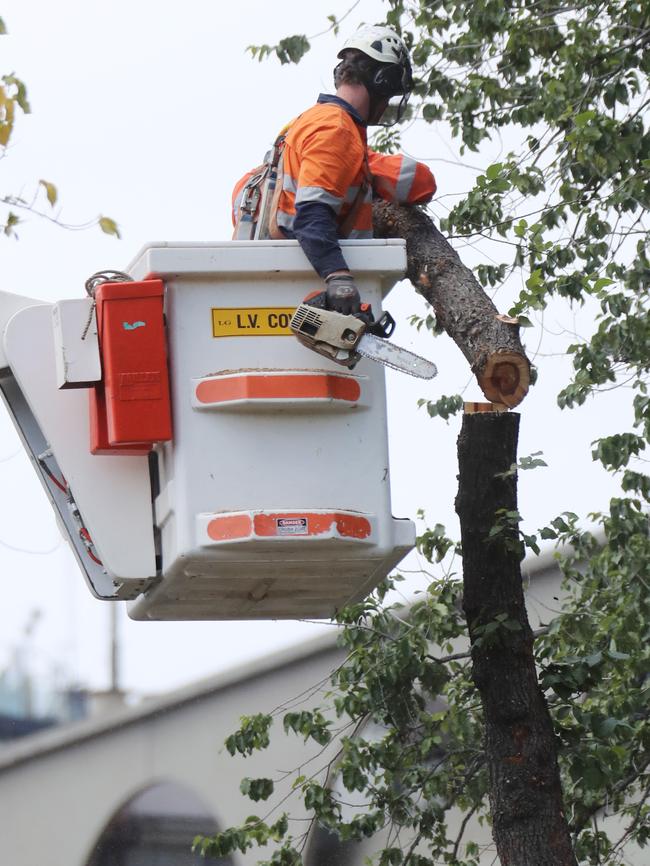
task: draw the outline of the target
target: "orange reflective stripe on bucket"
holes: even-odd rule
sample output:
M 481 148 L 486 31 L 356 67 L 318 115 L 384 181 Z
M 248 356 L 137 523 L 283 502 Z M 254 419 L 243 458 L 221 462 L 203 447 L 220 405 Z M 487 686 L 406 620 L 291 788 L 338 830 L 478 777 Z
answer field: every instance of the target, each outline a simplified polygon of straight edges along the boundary
M 254 515 L 254 530 L 256 535 L 262 537 L 275 537 L 282 533 L 278 532 L 279 521 L 302 519 L 306 521 L 305 530 L 301 534 L 305 536 L 321 535 L 330 531 L 334 522 L 339 536 L 363 539 L 368 537 L 372 530 L 371 525 L 367 518 L 359 516 L 342 514 L 334 513 L 307 513 L 303 514 L 289 513 L 258 514 Z
M 355 402 L 359 401 L 361 390 L 358 381 L 351 377 L 332 374 L 313 375 L 299 374 L 287 375 L 247 375 L 218 378 L 201 381 L 196 388 L 196 397 L 201 404 L 215 404 L 247 399 L 334 399 Z
M 215 541 L 233 540 L 250 536 L 252 532 L 252 522 L 249 514 L 233 514 L 213 518 L 208 524 L 207 531 L 210 538 Z
M 208 536 L 214 541 L 238 540 L 255 536 L 259 538 L 282 538 L 311 537 L 329 533 L 335 525 L 338 535 L 345 538 L 366 539 L 372 534 L 372 526 L 369 520 L 364 516 L 334 512 L 324 513 L 307 513 L 285 512 L 283 513 L 260 513 L 252 515 L 248 514 L 232 514 L 214 517 L 208 524 L 207 529 Z

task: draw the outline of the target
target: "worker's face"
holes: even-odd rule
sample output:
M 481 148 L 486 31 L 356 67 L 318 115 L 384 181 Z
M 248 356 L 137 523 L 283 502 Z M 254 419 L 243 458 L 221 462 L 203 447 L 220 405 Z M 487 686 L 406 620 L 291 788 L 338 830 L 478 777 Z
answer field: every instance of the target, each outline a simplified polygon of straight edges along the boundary
M 383 99 L 378 105 L 376 114 L 374 119 L 369 118 L 368 125 L 380 125 L 386 127 L 390 127 L 401 121 L 406 115 L 407 109 L 407 105 L 410 94 L 399 94 L 389 99 Z

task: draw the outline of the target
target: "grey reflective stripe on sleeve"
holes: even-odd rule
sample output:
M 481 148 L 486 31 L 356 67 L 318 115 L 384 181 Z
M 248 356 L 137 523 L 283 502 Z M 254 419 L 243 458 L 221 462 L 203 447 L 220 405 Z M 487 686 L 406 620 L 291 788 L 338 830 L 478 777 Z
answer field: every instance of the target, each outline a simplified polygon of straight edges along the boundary
M 349 232 L 346 239 L 373 239 L 373 234 L 372 230 L 362 230 L 354 229 Z
M 292 177 L 284 173 L 283 178 L 283 182 L 282 186 L 283 190 L 291 193 L 296 194 L 297 190 L 297 184 L 296 180 Z
M 403 156 L 402 158 L 399 176 L 396 186 L 396 197 L 399 203 L 407 202 L 415 177 L 417 162 L 409 157 Z
M 243 193 L 244 189 L 242 189 L 238 194 L 233 204 L 233 212 L 236 219 L 238 215 L 243 197 Z
M 278 226 L 293 231 L 293 227 L 295 218 L 295 215 L 287 213 L 279 209 L 278 209 L 276 218 Z
M 329 206 L 338 214 L 343 204 L 343 199 L 334 195 L 319 187 L 308 187 L 304 186 L 297 189 L 295 202 L 296 206 L 301 203 L 310 202 L 317 202 L 325 204 Z

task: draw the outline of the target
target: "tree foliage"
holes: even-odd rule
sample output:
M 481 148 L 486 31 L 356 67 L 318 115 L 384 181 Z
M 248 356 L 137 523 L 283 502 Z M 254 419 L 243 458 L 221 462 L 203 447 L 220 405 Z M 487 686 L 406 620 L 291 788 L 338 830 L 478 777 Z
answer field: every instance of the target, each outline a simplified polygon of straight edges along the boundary
M 56 185 L 49 180 L 39 179 L 30 197 L 26 197 L 9 191 L 0 190 L 0 230 L 6 237 L 17 237 L 16 227 L 24 220 L 21 214 L 30 214 L 39 216 L 67 228 L 87 228 L 97 224 L 104 233 L 120 237 L 117 223 L 110 217 L 100 216 L 83 225 L 73 226 L 64 223 L 56 207 L 58 203 L 58 191 Z M 8 159 L 18 119 L 21 114 L 29 114 L 31 110 L 26 85 L 14 72 L 0 76 L 0 162 Z M 0 17 L 0 36 L 7 36 L 8 32 L 4 20 Z M 44 210 L 43 195 L 48 205 Z
M 594 333 L 568 347 L 574 372 L 557 397 L 561 408 L 575 411 L 601 389 L 626 384 L 632 397 L 633 427 L 593 442 L 593 458 L 621 479 L 621 493 L 606 513 L 589 515 L 593 530 L 585 532 L 577 515 L 565 512 L 533 535 L 520 533 L 518 513 L 495 515 L 493 537 L 538 552 L 541 541 L 556 543 L 564 580 L 562 609 L 535 636 L 536 661 L 555 727 L 568 819 L 579 863 L 620 864 L 630 841 L 644 848 L 650 834 L 649 716 L 650 624 L 648 509 L 650 481 L 644 470 L 650 434 L 650 348 L 648 214 L 650 203 L 650 134 L 648 127 L 650 55 L 650 6 L 640 0 L 560 3 L 550 0 L 386 0 L 386 22 L 401 32 L 416 62 L 418 113 L 427 123 L 446 123 L 466 154 L 506 131 L 516 146 L 496 163 L 487 166 L 440 226 L 451 237 L 494 237 L 513 253 L 506 261 L 479 264 L 476 274 L 485 287 L 498 285 L 510 275 L 520 275 L 523 287 L 509 315 L 529 316 L 559 297 L 569 305 L 598 304 Z M 461 611 L 461 586 L 451 570 L 461 552 L 438 524 L 419 537 L 419 550 L 433 566 L 428 593 L 406 609 L 384 603 L 390 580 L 372 598 L 343 612 L 339 618 L 345 662 L 332 674 L 330 704 L 284 718 L 284 728 L 324 744 L 336 732 L 337 751 L 322 771 L 294 781 L 313 820 L 345 841 L 378 835 L 376 859 L 380 866 L 479 863 L 480 847 L 463 833 L 448 837 L 448 817 L 452 808 L 485 823 L 490 821 L 481 711 L 471 679 L 466 626 Z M 280 827 L 249 819 L 243 827 L 196 842 L 205 853 L 222 853 L 250 848 L 256 832 L 279 837 L 271 862 L 298 863 L 308 837 L 288 821 Z M 239 752 L 266 746 L 271 716 L 241 726 Z M 497 616 L 474 640 L 503 641 L 515 624 Z M 461 406 L 453 396 L 426 405 L 430 415 L 446 419 Z M 254 800 L 272 796 L 272 781 L 247 779 L 245 788 Z M 511 470 L 532 469 L 544 463 L 532 455 Z M 292 36 L 296 56 L 308 48 L 307 40 Z M 604 817 L 618 814 L 615 833 Z

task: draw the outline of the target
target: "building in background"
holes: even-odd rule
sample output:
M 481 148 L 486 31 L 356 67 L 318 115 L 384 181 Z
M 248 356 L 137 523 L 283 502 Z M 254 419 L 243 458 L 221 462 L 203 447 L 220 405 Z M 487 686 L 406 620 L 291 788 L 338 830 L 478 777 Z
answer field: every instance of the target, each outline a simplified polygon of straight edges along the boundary
M 291 771 L 303 766 L 303 772 L 315 772 L 329 763 L 336 751 L 336 740 L 326 748 L 275 732 L 270 747 L 247 760 L 230 756 L 222 744 L 238 726 L 241 715 L 276 711 L 278 716 L 291 708 L 324 706 L 330 671 L 342 660 L 334 629 L 318 638 L 171 693 L 129 707 L 116 699 L 96 705 L 89 718 L 0 744 L 0 863 L 18 866 L 174 866 L 210 863 L 190 853 L 194 836 L 241 823 L 253 812 L 265 816 L 274 805 L 298 822 L 306 817 L 291 790 Z M 559 590 L 559 575 L 553 559 L 537 559 L 527 581 L 527 600 L 532 628 L 552 617 Z M 310 838 L 310 862 L 323 866 L 360 866 L 378 847 L 377 840 L 344 844 L 318 828 Z M 239 793 L 239 783 L 244 776 L 284 779 L 270 802 L 255 804 Z M 469 825 L 466 835 L 481 844 L 483 864 L 496 862 L 488 828 Z M 249 864 L 263 858 L 263 852 L 253 851 L 232 860 Z M 628 864 L 642 864 L 641 854 L 628 853 Z M 450 824 L 463 820 L 461 814 L 450 817 Z M 292 829 L 307 827 L 297 822 Z
M 52 728 L 0 746 L 0 863 L 27 866 L 46 861 L 49 866 L 182 866 L 192 863 L 190 848 L 194 835 L 241 821 L 254 809 L 239 793 L 239 781 L 246 774 L 277 776 L 278 768 L 292 769 L 306 754 L 304 745 L 294 738 L 278 737 L 273 748 L 255 759 L 255 768 L 229 756 L 223 747 L 225 737 L 237 727 L 240 715 L 270 709 L 303 692 L 306 686 L 322 681 L 340 658 L 333 630 L 321 638 L 136 706 L 109 707 L 81 721 Z

